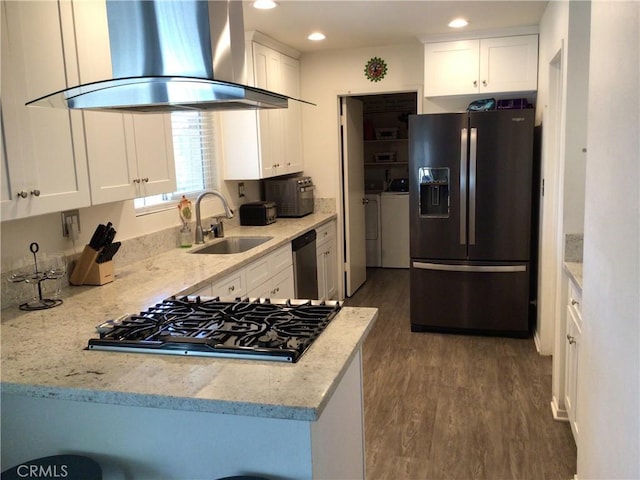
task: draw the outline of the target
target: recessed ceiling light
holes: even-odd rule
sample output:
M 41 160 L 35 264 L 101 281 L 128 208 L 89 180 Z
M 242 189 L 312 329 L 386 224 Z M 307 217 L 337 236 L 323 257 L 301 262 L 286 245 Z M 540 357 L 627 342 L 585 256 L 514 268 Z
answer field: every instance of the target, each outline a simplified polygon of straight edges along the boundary
M 275 1 L 271 0 L 255 0 L 252 4 L 253 8 L 260 9 L 271 9 L 277 7 L 277 3 Z
M 449 23 L 448 26 L 452 28 L 460 28 L 464 27 L 468 25 L 468 21 L 463 18 L 456 18 Z
M 312 33 L 307 37 L 309 40 L 316 41 L 320 41 L 325 39 L 326 37 L 325 35 L 319 32 L 316 32 Z

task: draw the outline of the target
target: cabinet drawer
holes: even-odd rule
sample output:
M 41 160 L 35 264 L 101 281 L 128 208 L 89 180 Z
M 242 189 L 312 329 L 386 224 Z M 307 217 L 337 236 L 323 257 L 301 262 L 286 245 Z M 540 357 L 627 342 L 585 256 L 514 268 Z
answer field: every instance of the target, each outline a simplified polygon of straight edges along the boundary
M 250 292 L 268 280 L 270 276 L 269 265 L 269 260 L 270 256 L 268 255 L 248 265 L 245 270 L 247 287 L 246 290 Z
M 316 228 L 317 237 L 316 242 L 317 245 L 321 245 L 325 242 L 334 239 L 336 234 L 336 229 L 335 222 L 331 221 Z
M 289 268 L 292 264 L 292 255 L 291 244 L 289 243 L 269 255 L 269 266 L 270 276 L 273 276 L 281 271 Z
M 212 295 L 219 296 L 224 298 L 244 296 L 246 291 L 244 277 L 244 271 L 241 270 L 230 275 L 212 284 Z
M 192 296 L 196 296 L 209 297 L 213 295 L 212 290 L 212 285 L 210 284 L 196 290 L 189 295 Z

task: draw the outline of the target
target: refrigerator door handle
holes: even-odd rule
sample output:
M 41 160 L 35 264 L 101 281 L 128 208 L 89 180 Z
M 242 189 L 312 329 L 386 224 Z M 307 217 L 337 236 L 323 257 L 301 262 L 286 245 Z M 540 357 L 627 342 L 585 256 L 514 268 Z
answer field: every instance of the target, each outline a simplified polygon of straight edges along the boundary
M 455 272 L 481 272 L 500 273 L 523 272 L 527 270 L 527 265 L 467 265 L 445 264 L 422 262 L 413 261 L 412 264 L 413 268 L 428 270 L 446 271 Z
M 469 245 L 476 245 L 476 194 L 477 150 L 477 128 L 470 128 L 470 148 L 469 171 Z
M 460 147 L 460 245 L 465 245 L 467 241 L 467 214 L 466 216 L 467 208 L 467 154 L 468 132 L 467 128 L 461 128 Z

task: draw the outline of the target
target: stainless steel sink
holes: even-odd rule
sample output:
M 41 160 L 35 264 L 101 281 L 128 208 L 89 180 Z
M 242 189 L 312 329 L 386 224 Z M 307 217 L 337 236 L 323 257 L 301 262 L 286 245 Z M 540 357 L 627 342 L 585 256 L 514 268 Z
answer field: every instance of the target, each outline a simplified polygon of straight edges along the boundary
M 266 236 L 262 236 L 260 237 L 227 237 L 209 244 L 203 247 L 191 251 L 190 253 L 197 254 L 235 254 L 247 251 L 255 247 L 272 239 L 274 237 Z

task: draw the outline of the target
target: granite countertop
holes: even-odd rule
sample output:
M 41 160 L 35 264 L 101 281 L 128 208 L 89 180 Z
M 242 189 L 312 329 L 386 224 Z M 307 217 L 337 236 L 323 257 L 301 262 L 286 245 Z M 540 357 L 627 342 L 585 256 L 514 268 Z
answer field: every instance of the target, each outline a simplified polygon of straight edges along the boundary
M 362 344 L 377 317 L 377 309 L 344 307 L 298 362 L 293 364 L 267 361 L 92 351 L 85 350 L 88 339 L 97 336 L 95 329 L 97 324 L 125 313 L 137 313 L 154 303 L 174 294 L 188 294 L 290 241 L 300 234 L 335 218 L 335 214 L 313 214 L 299 219 L 280 219 L 270 226 L 228 228 L 225 235 L 269 235 L 274 239 L 244 253 L 231 255 L 192 255 L 183 249 L 176 249 L 116 270 L 116 281 L 99 287 L 70 287 L 65 291 L 64 305 L 48 310 L 25 312 L 13 307 L 2 312 L 1 346 L 2 350 L 2 393 L 100 403 L 313 421 L 317 420 L 351 361 Z
M 583 286 L 583 263 L 575 262 L 564 262 L 565 270 L 576 285 L 582 290 Z

